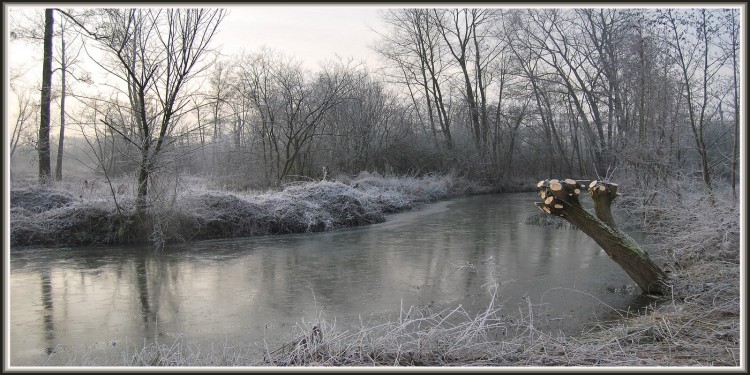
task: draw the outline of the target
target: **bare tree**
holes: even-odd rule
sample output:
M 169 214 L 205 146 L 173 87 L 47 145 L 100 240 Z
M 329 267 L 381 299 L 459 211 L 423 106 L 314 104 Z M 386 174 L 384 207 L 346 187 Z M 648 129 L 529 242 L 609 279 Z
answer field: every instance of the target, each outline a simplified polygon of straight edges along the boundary
M 62 178 L 62 166 L 64 147 L 65 116 L 66 83 L 68 62 L 66 58 L 66 45 L 64 32 L 60 34 L 61 46 L 61 57 L 60 61 L 61 67 L 61 84 L 60 107 L 60 126 L 55 173 L 55 179 L 59 182 Z M 62 26 L 61 29 L 65 30 Z
M 607 149 L 612 150 L 616 148 L 618 135 L 623 133 L 625 124 L 624 101 L 625 97 L 622 90 L 620 60 L 622 44 L 623 14 L 617 9 L 583 9 L 577 11 L 583 25 L 584 34 L 587 38 L 587 42 L 593 47 L 593 64 L 601 66 L 603 90 L 606 94 L 607 132 Z
M 290 175 L 304 175 L 309 161 L 308 157 L 313 143 L 311 142 L 322 122 L 326 113 L 347 98 L 352 88 L 351 67 L 339 62 L 324 65 L 322 70 L 315 78 L 313 82 L 306 84 L 299 71 L 292 71 L 280 76 L 281 95 L 285 104 L 282 110 L 284 122 L 281 134 L 281 139 L 283 146 L 283 165 L 278 175 L 279 181 Z
M 286 57 L 271 50 L 265 49 L 256 54 L 245 55 L 240 62 L 240 78 L 237 86 L 243 96 L 256 113 L 260 125 L 256 130 L 260 138 L 264 161 L 266 165 L 266 178 L 270 181 L 280 182 L 289 176 L 305 176 L 310 174 L 313 150 L 316 145 L 315 139 L 320 136 L 327 113 L 350 97 L 353 90 L 354 67 L 349 62 L 339 61 L 326 63 L 316 75 L 303 69 L 300 62 Z
M 14 85 L 11 79 L 11 90 L 15 95 L 17 99 L 17 109 L 18 113 L 12 129 L 9 140 L 10 150 L 10 157 L 12 158 L 19 145 L 24 143 L 22 141 L 33 116 L 33 112 L 38 110 L 38 103 L 34 102 L 28 90 L 23 90 Z
M 386 11 L 382 17 L 385 23 L 391 26 L 390 34 L 381 34 L 382 41 L 375 49 L 380 54 L 397 65 L 397 70 L 403 78 L 396 81 L 406 85 L 418 114 L 420 106 L 418 99 L 423 100 L 428 118 L 429 128 L 434 138 L 440 133 L 442 137 L 443 148 L 452 154 L 454 148 L 448 94 L 447 85 L 446 70 L 449 64 L 445 59 L 445 53 L 440 42 L 441 37 L 435 24 L 431 21 L 430 10 L 426 9 L 399 9 Z M 419 114 L 419 120 L 423 121 L 423 117 Z
M 738 76 L 739 67 L 738 65 L 737 56 L 740 46 L 739 42 L 740 34 L 740 29 L 738 19 L 740 13 L 733 9 L 727 11 L 726 18 L 727 16 L 730 29 L 730 41 L 729 45 L 732 65 L 732 83 L 733 93 L 734 115 L 734 133 L 732 150 L 731 171 L 731 181 L 733 197 L 737 198 L 737 170 L 739 159 L 738 151 L 739 147 L 739 123 L 740 113 L 739 115 Z
M 541 126 L 541 134 L 539 138 L 544 144 L 541 148 L 541 152 L 549 158 L 561 159 L 564 163 L 544 163 L 547 173 L 558 173 L 562 171 L 553 171 L 554 168 L 562 168 L 569 174 L 572 168 L 566 151 L 565 136 L 557 124 L 555 96 L 561 96 L 560 92 L 569 93 L 572 86 L 552 79 L 554 73 L 548 72 L 550 57 L 554 54 L 545 49 L 548 47 L 540 47 L 539 43 L 547 43 L 538 35 L 544 35 L 534 28 L 533 13 L 525 13 L 517 12 L 508 19 L 505 32 L 510 40 L 508 46 L 516 60 L 520 74 L 526 82 L 531 91 L 537 110 L 538 122 Z M 580 105 L 580 101 L 575 102 Z
M 254 54 L 243 54 L 238 64 L 239 83 L 236 87 L 240 90 L 239 94 L 255 111 L 260 123 L 256 128 L 257 138 L 259 139 L 263 162 L 264 177 L 266 182 L 277 180 L 278 172 L 281 168 L 281 159 L 279 135 L 279 126 L 282 116 L 282 102 L 277 80 L 281 71 L 297 65 L 290 60 L 286 61 L 275 51 L 265 48 Z
M 408 125 L 402 121 L 399 115 L 405 109 L 398 104 L 401 99 L 392 93 L 367 70 L 351 72 L 353 86 L 349 96 L 327 113 L 324 119 L 325 127 L 318 142 L 320 153 L 319 159 L 323 160 L 324 165 L 331 167 L 337 171 L 355 174 L 364 170 L 384 170 L 390 158 L 389 151 L 393 151 L 397 139 L 407 137 Z
M 683 79 L 683 88 L 687 106 L 689 120 L 701 166 L 701 172 L 704 183 L 711 193 L 713 189 L 710 176 L 708 147 L 705 139 L 705 132 L 708 120 L 707 116 L 710 103 L 710 83 L 722 67 L 725 56 L 713 56 L 711 47 L 717 32 L 713 13 L 705 9 L 699 9 L 696 15 L 693 11 L 681 15 L 669 8 L 664 15 L 666 23 L 673 35 L 671 43 L 673 48 L 676 53 L 675 62 L 679 69 Z M 693 59 L 697 54 L 700 59 Z
M 55 68 L 55 72 L 59 70 L 61 79 L 60 96 L 60 124 L 55 172 L 55 179 L 59 182 L 62 178 L 62 173 L 64 149 L 66 118 L 66 99 L 69 90 L 68 75 L 71 75 L 75 80 L 90 83 L 90 75 L 87 73 L 77 75 L 73 68 L 77 63 L 82 47 L 80 44 L 77 49 L 73 49 L 76 42 L 79 38 L 79 34 L 73 34 L 68 41 L 68 35 L 72 29 L 68 24 L 69 21 L 64 17 L 59 20 L 58 24 L 60 27 L 59 35 L 60 45 L 59 52 L 60 58 L 58 59 L 59 68 Z
M 53 14 L 53 9 L 45 9 L 44 46 L 43 61 L 40 115 L 40 124 L 37 144 L 39 159 L 39 181 L 43 184 L 48 182 L 51 176 L 50 145 L 49 135 L 50 129 L 51 93 L 52 64 L 53 44 L 53 25 L 54 21 Z
M 613 163 L 610 152 L 611 138 L 610 132 L 605 132 L 604 116 L 606 112 L 602 110 L 599 91 L 603 89 L 601 81 L 597 78 L 602 74 L 603 67 L 591 60 L 595 53 L 583 42 L 583 37 L 577 28 L 571 27 L 574 23 L 574 19 L 570 13 L 564 11 L 550 10 L 531 17 L 543 37 L 535 38 L 540 47 L 549 54 L 541 58 L 557 72 L 557 77 L 563 84 L 577 111 L 593 150 L 593 160 L 595 164 L 597 175 L 604 176 Z
M 230 76 L 231 70 L 227 63 L 222 61 L 218 61 L 209 72 L 209 97 L 207 98 L 210 102 L 213 128 L 213 138 L 214 142 L 218 141 L 222 135 L 222 126 L 226 119 L 224 108 L 228 103 L 231 90 Z
M 58 66 L 51 70 L 52 74 L 60 73 L 60 88 L 58 93 L 56 88 L 50 88 L 50 102 L 55 98 L 60 98 L 60 124 L 55 171 L 55 179 L 59 181 L 62 177 L 62 164 L 64 149 L 66 110 L 66 97 L 69 91 L 68 74 L 76 80 L 90 82 L 89 74 L 75 75 L 74 68 L 78 61 L 82 45 L 77 42 L 81 34 L 76 32 L 69 26 L 67 20 L 62 16 L 56 22 L 58 29 L 53 31 L 52 38 L 59 40 L 59 45 L 55 48 L 53 43 L 52 60 Z M 22 19 L 14 19 L 11 35 L 12 39 L 19 39 L 34 43 L 44 43 L 45 37 L 40 32 L 45 30 L 46 16 L 46 12 L 39 15 L 35 12 L 23 13 L 17 17 L 27 16 Z
M 499 43 L 484 44 L 489 35 L 481 29 L 496 20 L 495 11 L 491 9 L 448 9 L 447 10 L 437 9 L 432 10 L 430 19 L 434 24 L 459 68 L 463 79 L 464 98 L 468 106 L 472 127 L 472 132 L 476 149 L 481 155 L 485 154 L 488 141 L 489 126 L 488 121 L 486 89 L 488 85 L 487 78 L 487 65 L 497 56 Z
M 223 9 L 163 9 L 145 8 L 141 9 L 106 9 L 100 18 L 100 22 L 94 27 L 85 25 L 68 13 L 64 13 L 85 30 L 113 60 L 112 66 L 101 65 L 126 85 L 125 94 L 130 104 L 129 115 L 136 126 L 133 135 L 120 134 L 139 150 L 136 206 L 139 212 L 148 207 L 149 180 L 159 163 L 159 155 L 172 141 L 171 135 L 178 121 L 185 113 L 189 101 L 185 94 L 190 78 L 205 68 L 202 62 L 208 46 L 225 14 Z M 102 121 L 114 131 L 119 132 L 118 126 Z

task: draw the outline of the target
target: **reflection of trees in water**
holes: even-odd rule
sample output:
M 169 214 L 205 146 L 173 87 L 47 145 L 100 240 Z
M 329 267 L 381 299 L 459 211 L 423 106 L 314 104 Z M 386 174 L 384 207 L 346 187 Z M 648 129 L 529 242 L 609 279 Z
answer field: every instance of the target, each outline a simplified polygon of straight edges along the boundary
M 511 204 L 504 200 L 499 200 L 495 197 L 476 197 L 463 203 L 461 208 L 454 208 L 452 214 L 441 219 L 439 228 L 444 228 L 441 238 L 430 248 L 445 249 L 439 256 L 442 261 L 442 273 L 428 275 L 430 284 L 437 286 L 439 290 L 455 292 L 442 294 L 443 302 L 450 304 L 465 298 L 483 295 L 482 291 L 487 283 L 496 281 L 505 276 L 497 272 L 507 265 L 507 252 L 518 254 L 510 248 L 518 240 L 516 230 L 511 226 L 516 223 L 519 212 L 517 205 Z M 521 258 L 516 262 L 523 262 Z
M 343 248 L 339 246 L 327 252 L 323 258 L 315 262 L 309 270 L 311 287 L 315 293 L 323 302 L 343 307 L 348 310 L 356 307 L 355 300 L 350 296 L 354 293 L 361 295 L 372 295 L 379 285 L 373 281 L 370 275 L 378 273 L 381 262 L 365 258 L 376 252 L 372 251 L 364 253 L 359 249 L 352 249 L 348 246 L 362 246 L 369 249 L 373 248 L 370 244 L 374 239 L 370 237 L 368 231 L 357 231 L 330 235 L 323 239 L 333 247 L 336 240 L 349 245 Z
M 303 271 L 296 252 L 289 251 L 282 254 L 283 249 L 272 249 L 272 251 L 264 251 L 260 253 L 260 265 L 254 264 L 248 266 L 259 266 L 259 275 L 247 272 L 245 282 L 259 284 L 256 288 L 260 289 L 260 294 L 259 298 L 266 303 L 274 310 L 283 309 L 284 306 L 294 307 L 299 300 L 299 289 L 307 289 L 295 282 L 294 277 Z M 256 281 L 258 276 L 260 277 L 260 282 Z
M 134 271 L 136 295 L 140 308 L 141 318 L 143 323 L 142 330 L 145 337 L 153 338 L 167 334 L 171 331 L 177 334 L 177 322 L 169 318 L 178 318 L 179 305 L 185 302 L 178 299 L 178 295 L 180 280 L 178 259 L 162 254 L 144 254 L 133 257 L 132 262 Z
M 179 282 L 177 265 L 158 254 L 148 253 L 136 254 L 126 251 L 98 255 L 95 251 L 74 250 L 67 254 L 43 257 L 27 263 L 25 268 L 32 268 L 39 278 L 41 304 L 40 319 L 43 326 L 36 328 L 42 330 L 44 350 L 48 355 L 53 353 L 59 345 L 85 345 L 86 340 L 115 339 L 134 335 L 138 337 L 153 338 L 176 327 L 170 322 L 164 322 L 163 316 L 175 316 L 162 313 L 165 305 L 171 307 L 181 303 L 174 295 Z M 132 321 L 118 311 L 138 311 L 137 320 Z M 64 333 L 82 331 L 83 337 L 71 337 Z M 131 290 L 123 294 L 119 292 L 120 286 L 126 286 Z M 109 331 L 110 326 L 119 331 Z M 90 337 L 89 330 L 96 333 Z
M 552 257 L 552 251 L 556 245 L 557 241 L 559 247 L 560 233 L 551 231 L 563 231 L 568 229 L 545 229 L 540 235 L 543 239 L 541 246 L 534 247 L 538 252 L 535 256 L 535 261 L 530 263 L 530 265 L 536 265 L 535 269 L 530 273 L 535 276 L 544 274 L 550 271 L 551 266 L 550 261 Z
M 45 352 L 49 355 L 53 352 L 55 347 L 54 322 L 53 300 L 52 291 L 51 273 L 49 268 L 43 268 L 40 273 L 40 278 L 42 305 L 44 309 L 43 314 L 44 335 L 46 344 Z
M 434 286 L 439 286 L 441 280 L 445 279 L 446 268 L 445 261 L 448 258 L 449 248 L 445 246 L 433 246 L 431 251 L 427 250 L 427 270 L 425 278 L 419 285 L 420 290 L 426 291 L 425 287 Z
M 148 283 L 148 273 L 146 269 L 146 261 L 144 257 L 139 257 L 134 260 L 135 268 L 136 286 L 140 304 L 143 322 L 146 327 L 148 327 L 148 323 L 155 322 L 155 317 L 152 311 L 150 301 Z
M 355 299 L 351 299 L 352 293 L 358 296 L 376 294 L 381 285 L 374 282 L 372 275 L 379 275 L 382 261 L 369 257 L 382 257 L 371 242 L 378 241 L 376 237 L 366 230 L 345 231 L 316 234 L 312 237 L 304 236 L 285 238 L 283 245 L 269 247 L 263 251 L 256 253 L 248 264 L 245 282 L 250 283 L 258 290 L 258 298 L 277 310 L 295 310 L 292 314 L 315 313 L 313 303 L 317 303 L 317 308 L 321 310 L 325 306 L 336 306 L 343 310 L 350 310 L 358 307 Z M 373 250 L 364 252 L 359 249 L 352 249 L 350 245 Z M 310 311 L 298 311 L 305 308 Z M 255 276 L 249 273 L 255 271 Z

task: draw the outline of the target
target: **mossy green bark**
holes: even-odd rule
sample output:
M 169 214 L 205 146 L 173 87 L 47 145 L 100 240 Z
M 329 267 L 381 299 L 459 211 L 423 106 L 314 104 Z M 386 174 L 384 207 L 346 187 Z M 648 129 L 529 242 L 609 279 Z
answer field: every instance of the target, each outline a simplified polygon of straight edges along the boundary
M 581 190 L 586 188 L 584 184 L 573 180 L 546 180 L 540 182 L 538 186 L 543 202 L 537 203 L 538 207 L 548 214 L 560 216 L 576 226 L 594 240 L 617 264 L 621 266 L 638 285 L 644 293 L 655 294 L 665 294 L 668 289 L 667 277 L 663 270 L 654 263 L 643 249 L 629 236 L 618 228 L 611 214 L 611 203 L 619 195 L 616 184 L 607 183 L 596 181 L 591 182 L 588 187 L 589 195 L 594 199 L 596 217 L 580 205 L 579 197 Z

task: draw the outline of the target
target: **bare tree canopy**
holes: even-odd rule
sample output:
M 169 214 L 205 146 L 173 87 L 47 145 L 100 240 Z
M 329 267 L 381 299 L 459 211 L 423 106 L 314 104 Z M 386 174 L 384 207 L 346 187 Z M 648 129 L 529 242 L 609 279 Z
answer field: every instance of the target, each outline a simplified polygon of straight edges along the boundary
M 189 99 L 185 92 L 192 76 L 199 73 L 208 66 L 205 62 L 209 51 L 209 44 L 224 16 L 224 9 L 103 9 L 87 20 L 95 25 L 89 27 L 69 13 L 64 13 L 80 26 L 112 59 L 111 64 L 101 66 L 121 80 L 126 89 L 121 92 L 129 104 L 122 123 L 106 117 L 102 121 L 105 125 L 126 139 L 139 152 L 137 207 L 143 209 L 147 207 L 149 178 L 158 166 L 161 151 L 172 142 L 173 131 L 181 116 L 185 114 Z

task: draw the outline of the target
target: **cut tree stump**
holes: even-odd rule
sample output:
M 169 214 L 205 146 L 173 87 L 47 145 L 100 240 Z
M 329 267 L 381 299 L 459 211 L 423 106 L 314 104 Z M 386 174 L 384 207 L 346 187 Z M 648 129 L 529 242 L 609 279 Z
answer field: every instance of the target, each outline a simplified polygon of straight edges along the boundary
M 608 255 L 612 259 L 626 271 L 630 277 L 634 280 L 644 293 L 663 295 L 669 290 L 669 286 L 666 273 L 651 260 L 646 252 L 640 248 L 636 242 L 616 225 L 611 212 L 611 204 L 620 195 L 617 184 L 595 180 L 591 181 L 584 181 L 568 179 L 562 180 L 553 179 L 541 181 L 537 184 L 542 201 L 535 204 L 545 213 L 562 217 L 577 227 L 594 240 Z M 579 197 L 582 189 L 587 189 L 594 203 L 596 217 L 580 204 Z

